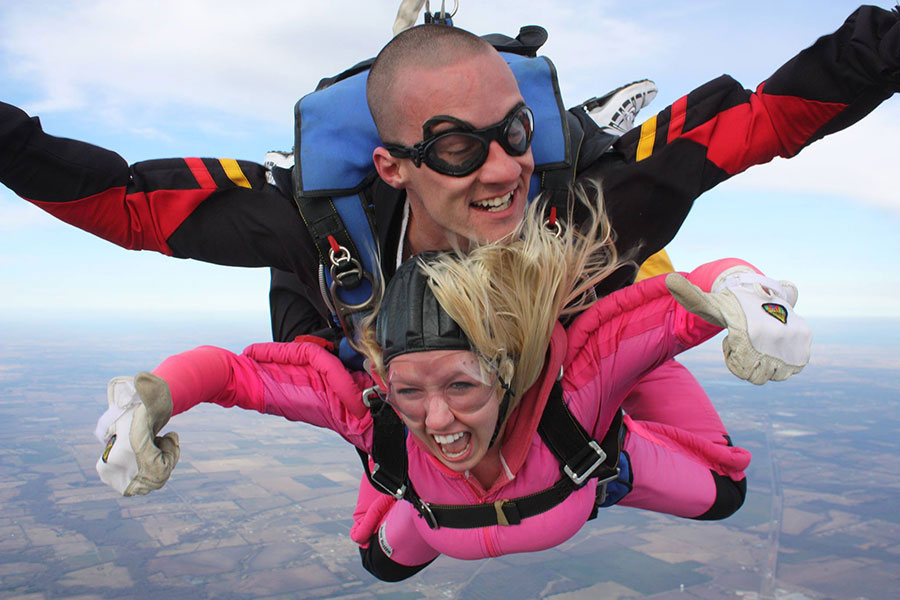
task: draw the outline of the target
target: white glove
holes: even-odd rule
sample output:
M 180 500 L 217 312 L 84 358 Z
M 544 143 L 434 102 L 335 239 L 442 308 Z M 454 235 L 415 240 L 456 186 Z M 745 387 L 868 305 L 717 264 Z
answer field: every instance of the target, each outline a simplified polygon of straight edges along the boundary
M 738 377 L 759 385 L 770 380 L 781 381 L 801 371 L 809 361 L 812 333 L 805 320 L 794 312 L 793 305 L 798 297 L 796 287 L 790 282 L 773 280 L 751 271 L 745 267 L 738 267 L 721 274 L 708 294 L 677 273 L 667 274 L 666 283 L 673 296 L 685 309 L 711 323 L 727 329 L 728 334 L 723 341 L 723 350 L 728 369 Z
M 164 380 L 149 373 L 143 372 L 134 377 L 116 377 L 108 383 L 108 396 L 109 408 L 99 419 L 95 434 L 100 441 L 106 444 L 106 448 L 95 466 L 102 481 L 125 496 L 143 495 L 163 486 L 168 479 L 180 456 L 180 451 L 177 433 L 171 432 L 161 437 L 155 437 L 171 416 L 173 405 L 169 388 Z

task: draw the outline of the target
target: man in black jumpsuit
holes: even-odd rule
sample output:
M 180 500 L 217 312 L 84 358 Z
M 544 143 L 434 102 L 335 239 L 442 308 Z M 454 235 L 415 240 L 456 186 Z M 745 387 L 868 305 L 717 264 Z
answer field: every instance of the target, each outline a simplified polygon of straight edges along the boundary
M 637 263 L 666 245 L 674 236 L 698 196 L 733 175 L 777 156 L 791 157 L 808 144 L 858 121 L 895 92 L 900 84 L 900 30 L 897 12 L 862 6 L 835 33 L 825 36 L 788 62 L 752 93 L 728 76 L 719 77 L 694 90 L 620 138 L 610 151 L 598 157 L 581 155 L 577 166 L 578 178 L 602 177 L 605 203 L 622 249 L 637 248 Z M 307 292 L 296 330 L 306 332 L 330 326 L 330 314 L 319 296 L 315 265 L 319 259 L 292 199 L 266 183 L 265 169 L 256 163 L 226 159 L 165 159 L 140 162 L 130 166 L 116 153 L 81 142 L 45 135 L 38 120 L 7 104 L 0 104 L 0 180 L 17 194 L 65 221 L 128 249 L 148 249 L 172 256 L 235 266 L 270 266 L 296 274 Z M 375 202 L 376 222 L 386 276 L 392 273 L 407 193 L 376 178 L 365 192 Z M 292 332 L 283 330 L 276 337 L 288 339 Z

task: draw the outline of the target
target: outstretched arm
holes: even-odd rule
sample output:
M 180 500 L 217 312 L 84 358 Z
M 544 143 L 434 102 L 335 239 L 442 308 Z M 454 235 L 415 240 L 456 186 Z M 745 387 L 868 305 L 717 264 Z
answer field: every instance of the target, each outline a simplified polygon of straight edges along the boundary
M 178 436 L 155 437 L 172 416 L 205 402 L 263 412 L 333 430 L 351 443 L 368 452 L 371 446 L 371 418 L 361 399 L 362 389 L 370 383 L 364 375 L 349 373 L 336 357 L 318 345 L 310 343 L 260 344 L 248 347 L 241 356 L 219 348 L 201 347 L 166 359 L 153 373 L 142 373 L 134 378 L 116 378 L 109 383 L 109 410 L 101 418 L 95 434 L 108 446 L 96 467 L 103 480 L 125 495 L 147 493 L 164 485 L 178 457 Z
M 263 165 L 230 159 L 182 158 L 143 161 L 130 166 L 117 153 L 83 142 L 45 134 L 39 120 L 8 104 L 0 103 L 0 181 L 18 194 L 59 219 L 123 247 L 135 250 L 150 250 L 179 258 L 190 258 L 225 265 L 253 267 L 272 266 L 299 274 L 313 290 L 318 256 L 293 201 L 267 182 Z M 324 315 L 328 314 L 315 295 L 309 301 Z
M 784 379 L 801 369 L 808 360 L 811 335 L 804 321 L 792 311 L 796 294 L 778 292 L 788 287 L 763 277 L 748 263 L 735 259 L 725 259 L 707 264 L 680 276 L 685 284 L 677 289 L 679 302 L 670 293 L 666 283 L 673 275 L 655 277 L 624 288 L 600 300 L 579 316 L 567 330 L 570 349 L 564 366 L 568 380 L 574 388 L 596 387 L 595 394 L 606 407 L 616 406 L 639 378 L 675 355 L 705 341 L 727 326 L 729 333 L 725 346 L 726 362 L 737 376 L 758 383 L 771 379 Z M 759 282 L 770 282 L 767 288 Z
M 616 152 L 581 170 L 582 175 L 602 177 L 606 205 L 620 250 L 638 248 L 638 263 L 670 242 L 686 217 L 694 200 L 707 190 L 754 165 L 765 163 L 777 156 L 790 157 L 820 138 L 853 125 L 900 88 L 900 13 L 865 5 L 854 12 L 836 32 L 822 37 L 783 66 L 752 92 L 733 79 L 723 75 L 691 92 L 626 134 L 614 146 Z

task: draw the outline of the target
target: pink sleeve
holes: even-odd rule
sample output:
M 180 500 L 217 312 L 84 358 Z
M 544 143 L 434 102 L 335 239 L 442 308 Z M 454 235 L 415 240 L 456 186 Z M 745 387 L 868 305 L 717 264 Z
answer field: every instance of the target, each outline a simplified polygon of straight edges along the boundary
M 173 415 L 183 412 L 202 402 L 214 403 L 226 407 L 237 407 L 282 416 L 289 420 L 301 421 L 333 430 L 363 449 L 369 447 L 371 419 L 361 400 L 362 388 L 369 382 L 364 376 L 348 372 L 339 359 L 318 345 L 305 343 L 267 344 L 251 345 L 240 355 L 218 348 L 205 346 L 167 358 L 153 372 L 168 382 L 173 398 Z
M 166 359 L 152 372 L 168 383 L 173 399 L 173 415 L 186 411 L 200 403 L 215 403 L 225 407 L 239 406 L 246 409 L 265 412 L 261 386 L 251 375 L 253 366 L 250 360 L 223 349 L 209 346 L 202 346 Z M 236 386 L 239 380 L 242 385 L 241 393 L 236 395 Z
M 701 265 L 688 274 L 682 273 L 693 283 L 708 293 L 717 277 L 725 271 L 735 267 L 747 267 L 758 273 L 763 274 L 757 268 L 748 262 L 737 258 L 724 258 Z
M 665 276 L 659 277 L 664 293 L 663 298 L 673 312 L 674 316 L 673 333 L 678 339 L 682 347 L 675 352 L 676 354 L 700 344 L 721 331 L 719 327 L 711 324 L 684 309 L 671 295 L 665 285 Z M 735 258 L 728 258 L 707 263 L 698 267 L 689 273 L 682 273 L 690 282 L 709 293 L 717 277 L 724 272 L 735 267 L 748 267 L 756 272 L 761 273 L 758 269 L 751 264 L 743 260 Z
M 714 336 L 722 329 L 688 312 L 674 300 L 665 284 L 665 274 L 629 286 L 601 299 L 576 319 L 567 330 L 569 349 L 564 366 L 568 385 L 584 394 L 602 407 L 601 413 L 594 413 L 599 420 L 588 419 L 604 431 L 628 390 L 644 375 L 674 356 Z M 718 276 L 728 269 L 739 266 L 753 266 L 739 259 L 724 259 L 703 265 L 685 276 L 707 293 Z

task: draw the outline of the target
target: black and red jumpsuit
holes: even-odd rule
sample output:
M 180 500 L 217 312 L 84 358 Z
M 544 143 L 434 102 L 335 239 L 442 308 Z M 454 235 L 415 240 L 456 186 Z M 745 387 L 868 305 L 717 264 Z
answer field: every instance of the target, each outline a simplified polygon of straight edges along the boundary
M 602 179 L 606 207 L 621 251 L 634 250 L 637 263 L 664 247 L 674 237 L 698 196 L 737 173 L 778 156 L 791 157 L 813 141 L 854 124 L 897 90 L 900 83 L 900 26 L 897 12 L 862 6 L 841 27 L 792 59 L 751 92 L 729 76 L 721 76 L 694 90 L 620 138 L 611 151 L 578 164 L 576 176 Z M 292 199 L 266 182 L 265 169 L 257 163 L 227 159 L 185 158 L 144 161 L 129 166 L 118 154 L 86 143 L 52 136 L 42 132 L 39 120 L 12 106 L 0 103 L 0 181 L 19 195 L 62 220 L 126 248 L 148 250 L 225 265 L 275 268 L 295 275 L 281 301 L 273 289 L 273 332 L 277 341 L 328 327 L 331 318 L 318 292 L 316 249 Z M 365 191 L 374 206 L 379 240 L 384 254 L 396 253 L 405 194 L 377 180 Z M 382 256 L 381 265 L 391 270 L 395 256 Z

